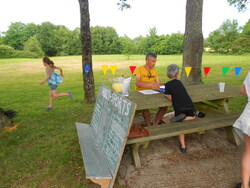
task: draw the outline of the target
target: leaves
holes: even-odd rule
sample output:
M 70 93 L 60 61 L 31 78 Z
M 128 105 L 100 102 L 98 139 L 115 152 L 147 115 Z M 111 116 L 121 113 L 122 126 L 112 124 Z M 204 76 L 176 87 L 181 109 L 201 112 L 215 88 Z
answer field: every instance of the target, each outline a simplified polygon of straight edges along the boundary
M 228 0 L 228 1 L 231 7 L 231 5 L 233 5 L 237 8 L 240 13 L 242 11 L 243 12 L 247 9 L 246 5 L 250 2 L 249 0 Z

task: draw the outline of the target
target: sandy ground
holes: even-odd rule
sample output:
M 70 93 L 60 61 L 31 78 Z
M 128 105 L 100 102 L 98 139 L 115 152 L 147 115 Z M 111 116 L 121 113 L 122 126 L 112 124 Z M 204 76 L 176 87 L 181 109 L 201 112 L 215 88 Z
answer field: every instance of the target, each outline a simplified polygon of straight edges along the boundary
M 129 146 L 126 146 L 121 162 L 116 181 L 117 184 L 133 188 L 213 188 L 231 188 L 235 187 L 235 184 L 240 181 L 240 162 L 243 149 L 243 144 L 237 147 L 227 141 L 224 129 L 209 130 L 204 134 L 200 135 L 196 133 L 192 134 L 186 135 L 187 153 L 185 154 L 180 153 L 178 137 L 174 137 L 150 142 L 147 149 L 140 148 L 139 152 L 142 166 L 141 168 L 136 169 L 133 163 Z

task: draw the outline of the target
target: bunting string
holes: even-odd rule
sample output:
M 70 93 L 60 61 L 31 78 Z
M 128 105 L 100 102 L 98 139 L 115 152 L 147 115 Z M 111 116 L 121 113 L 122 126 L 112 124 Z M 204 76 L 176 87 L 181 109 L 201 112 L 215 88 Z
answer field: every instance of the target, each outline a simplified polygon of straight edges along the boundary
M 180 68 L 184 70 L 182 71 L 185 71 L 187 77 L 189 77 L 190 74 L 193 69 L 201 69 L 203 68 L 203 70 L 205 77 L 209 77 L 208 76 L 212 69 L 212 67 L 191 67 L 191 66 L 189 67 L 182 67 Z M 233 69 L 235 73 L 235 75 L 237 78 L 240 74 L 243 68 L 244 67 L 223 67 L 221 68 L 222 76 L 226 76 L 230 69 Z M 109 67 L 108 65 L 101 65 L 104 75 L 106 75 Z M 114 75 L 115 75 L 117 67 L 116 65 L 111 65 L 110 68 L 113 76 Z M 137 66 L 129 66 L 130 73 L 133 74 L 134 74 L 135 70 L 136 70 Z M 83 67 L 87 76 L 88 75 L 90 68 L 89 64 Z M 214 69 L 213 70 L 214 72 Z

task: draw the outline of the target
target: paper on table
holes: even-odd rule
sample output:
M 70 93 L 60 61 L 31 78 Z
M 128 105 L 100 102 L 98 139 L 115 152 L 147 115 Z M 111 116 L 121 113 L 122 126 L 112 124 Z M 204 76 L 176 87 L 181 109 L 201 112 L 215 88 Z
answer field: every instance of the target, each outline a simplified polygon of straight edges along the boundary
M 152 90 L 143 90 L 139 91 L 139 92 L 146 95 L 155 94 L 160 93 L 158 91 Z

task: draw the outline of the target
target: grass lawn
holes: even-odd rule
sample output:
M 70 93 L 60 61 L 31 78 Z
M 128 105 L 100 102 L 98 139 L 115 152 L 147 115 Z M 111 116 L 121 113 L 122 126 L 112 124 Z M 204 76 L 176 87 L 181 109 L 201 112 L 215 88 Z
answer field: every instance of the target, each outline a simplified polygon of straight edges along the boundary
M 79 122 L 90 123 L 91 117 L 93 110 L 94 104 L 83 104 L 84 95 L 83 90 L 81 56 L 51 57 L 57 66 L 62 67 L 64 72 L 65 77 L 63 82 L 58 88 L 58 92 L 64 92 L 71 91 L 73 95 L 74 99 L 70 101 L 69 97 L 64 97 L 55 99 L 53 110 L 47 111 L 44 107 L 48 104 L 49 98 L 48 94 L 49 88 L 45 83 L 42 87 L 38 84 L 44 77 L 44 68 L 40 59 L 0 59 L 0 108 L 16 110 L 18 113 L 14 120 L 17 126 L 15 130 L 9 131 L 4 129 L 0 130 L 0 187 L 90 187 L 94 186 L 89 180 L 85 180 L 84 168 L 76 131 L 75 122 Z M 203 83 L 214 83 L 222 81 L 228 84 L 237 85 L 241 85 L 247 73 L 250 69 L 250 55 L 237 56 L 225 55 L 213 55 L 203 54 L 203 67 L 212 67 L 207 77 L 203 76 Z M 141 66 L 145 63 L 143 55 L 137 55 L 131 56 L 129 60 L 124 55 L 95 55 L 93 58 L 93 64 L 95 79 L 95 88 L 97 93 L 100 83 L 102 82 L 110 87 L 109 78 L 123 76 L 127 77 L 131 76 L 129 65 Z M 174 63 L 181 65 L 182 59 L 182 55 L 172 55 L 170 56 L 159 56 L 156 67 L 160 75 L 161 82 L 166 82 L 166 65 Z M 242 111 L 247 101 L 246 97 L 239 97 L 232 100 L 230 104 L 230 110 L 235 111 Z M 104 75 L 101 67 L 103 65 L 117 65 L 116 75 L 113 76 L 109 68 L 106 75 Z M 235 76 L 234 67 L 242 67 L 242 71 L 238 77 Z M 222 67 L 229 67 L 231 68 L 225 76 L 222 76 Z M 135 78 L 133 77 L 130 90 L 134 89 Z

